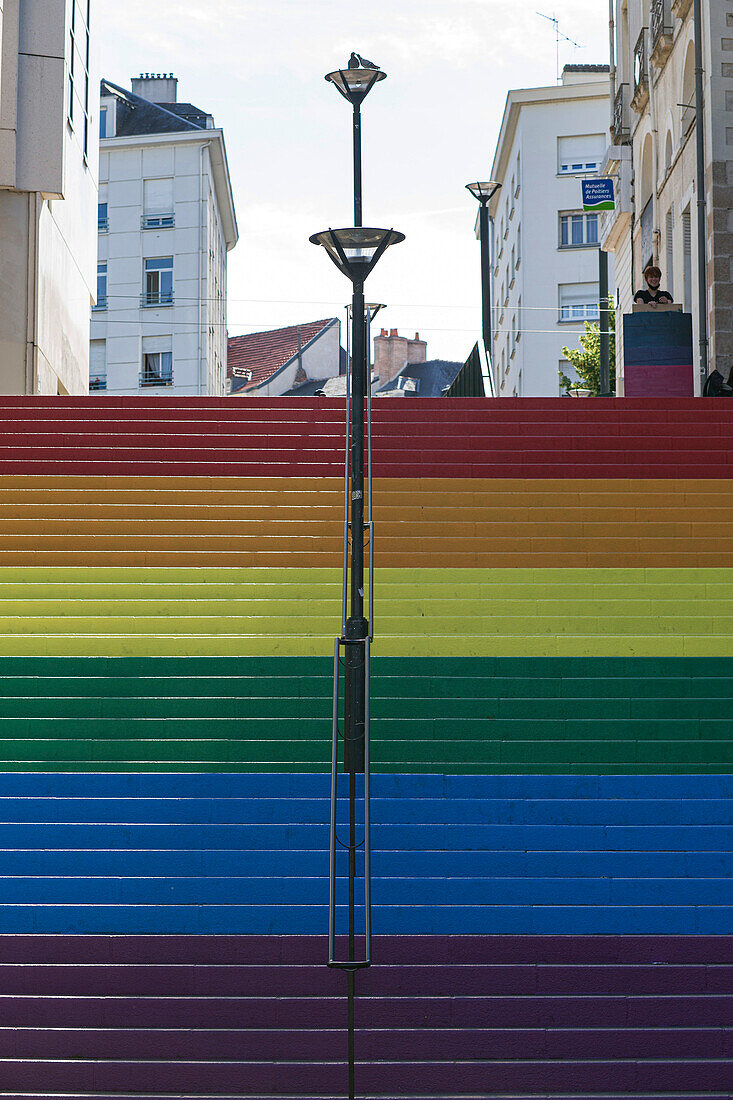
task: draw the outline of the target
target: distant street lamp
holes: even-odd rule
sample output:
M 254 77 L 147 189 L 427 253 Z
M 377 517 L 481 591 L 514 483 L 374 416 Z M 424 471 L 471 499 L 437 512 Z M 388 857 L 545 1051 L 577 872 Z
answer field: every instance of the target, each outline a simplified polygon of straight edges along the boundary
M 482 314 L 482 333 L 484 346 L 488 363 L 492 362 L 491 286 L 491 276 L 489 238 L 489 224 L 488 203 L 501 186 L 498 182 L 488 181 L 467 184 L 466 187 L 480 204 L 479 223 L 481 252 Z
M 343 229 L 329 229 L 312 235 L 309 242 L 323 247 L 335 265 L 353 284 L 351 311 L 352 319 L 351 468 L 350 484 L 351 524 L 350 612 L 344 636 L 348 643 L 345 668 L 345 714 L 344 769 L 352 776 L 364 770 L 365 703 L 364 694 L 365 684 L 364 675 L 365 647 L 359 642 L 365 642 L 369 634 L 369 624 L 364 615 L 364 404 L 366 393 L 366 339 L 367 321 L 364 294 L 364 282 L 388 247 L 405 240 L 404 234 L 395 230 L 354 227 Z
M 344 770 L 349 776 L 348 909 L 348 962 L 336 963 L 335 956 L 335 788 L 332 792 L 331 856 L 329 918 L 329 965 L 339 966 L 347 972 L 348 1095 L 351 1100 L 355 1098 L 355 970 L 369 963 L 370 924 L 369 841 L 367 834 L 364 841 L 365 909 L 367 956 L 364 963 L 356 962 L 355 943 L 356 818 L 356 775 L 365 775 L 365 835 L 369 828 L 368 761 L 366 753 L 368 694 L 368 651 L 371 625 L 364 614 L 364 510 L 365 466 L 364 425 L 366 385 L 366 347 L 367 319 L 364 295 L 364 281 L 388 247 L 404 240 L 404 235 L 398 231 L 360 227 L 330 229 L 311 235 L 310 242 L 324 248 L 334 264 L 352 283 L 352 346 L 350 460 L 347 482 L 347 506 L 350 510 L 351 549 L 349 615 L 336 647 L 345 646 L 344 717 Z M 334 731 L 334 756 L 332 764 L 332 784 L 336 773 L 336 735 Z M 338 674 L 333 694 L 337 699 Z M 348 583 L 344 576 L 344 602 Z
M 362 227 L 362 181 L 361 158 L 361 104 L 376 83 L 386 78 L 386 73 L 377 68 L 347 68 L 330 73 L 325 76 L 326 81 L 332 82 L 337 89 L 353 106 L 353 153 L 354 175 L 354 226 Z

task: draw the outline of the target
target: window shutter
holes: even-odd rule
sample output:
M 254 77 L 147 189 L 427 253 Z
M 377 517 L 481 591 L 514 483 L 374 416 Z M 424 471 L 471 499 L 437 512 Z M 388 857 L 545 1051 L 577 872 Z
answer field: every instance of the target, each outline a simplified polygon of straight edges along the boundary
M 692 306 L 692 236 L 691 215 L 689 207 L 682 214 L 683 255 L 684 307 L 685 312 L 691 312 Z
M 667 269 L 665 283 L 668 290 L 674 297 L 674 207 L 672 206 L 667 212 L 665 222 L 666 252 L 666 263 Z
M 149 179 L 144 181 L 144 214 L 164 214 L 173 212 L 173 178 L 163 178 L 161 179 Z
M 106 374 L 106 340 L 92 340 L 90 343 L 90 374 L 96 376 Z

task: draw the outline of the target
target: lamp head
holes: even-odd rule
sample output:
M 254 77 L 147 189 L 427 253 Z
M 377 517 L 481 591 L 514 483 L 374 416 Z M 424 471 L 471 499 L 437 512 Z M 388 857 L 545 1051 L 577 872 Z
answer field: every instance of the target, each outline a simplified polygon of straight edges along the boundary
M 482 205 L 486 204 L 501 187 L 500 183 L 493 181 L 470 183 L 465 186 L 470 192 Z
M 341 70 L 337 70 L 326 75 L 325 80 L 334 84 L 343 97 L 354 105 L 358 105 L 364 100 L 374 84 L 386 78 L 386 73 L 379 69 L 365 68 L 349 68 Z
M 388 246 L 404 241 L 404 234 L 392 229 L 387 230 L 361 227 L 340 229 L 330 229 L 311 235 L 309 239 L 311 243 L 324 247 L 331 259 L 343 274 L 347 276 L 354 284 L 362 284 Z

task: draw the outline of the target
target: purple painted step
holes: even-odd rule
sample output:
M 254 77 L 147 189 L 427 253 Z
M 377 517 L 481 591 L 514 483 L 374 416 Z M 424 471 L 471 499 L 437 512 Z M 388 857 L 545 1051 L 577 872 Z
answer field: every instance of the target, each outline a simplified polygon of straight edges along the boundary
M 430 935 L 374 937 L 374 958 L 379 965 L 412 963 L 458 963 L 485 964 L 508 963 L 554 964 L 565 963 L 602 964 L 619 963 L 715 963 L 733 961 L 733 936 L 633 935 Z M 232 935 L 160 936 L 0 935 L 0 962 L 86 962 L 220 964 L 323 964 L 328 954 L 326 936 Z
M 609 995 L 639 996 L 680 993 L 733 993 L 733 966 L 634 964 L 626 966 L 568 965 L 432 965 L 375 966 L 357 977 L 357 991 L 360 996 L 456 996 Z M 61 996 L 244 996 L 251 997 L 344 996 L 344 976 L 323 966 L 275 965 L 271 966 L 173 965 L 4 964 L 0 978 L 2 994 Z
M 633 998 L 616 995 L 608 997 L 498 997 L 481 999 L 460 997 L 378 998 L 357 1000 L 357 1025 L 361 1028 L 475 1028 L 479 1022 L 496 1028 L 589 1027 L 733 1027 L 733 998 L 728 996 L 690 995 Z M 336 998 L 107 998 L 101 997 L 75 998 L 0 997 L 0 1017 L 5 1027 L 78 1028 L 90 1027 L 155 1029 L 163 1025 L 168 1028 L 339 1029 L 344 1026 L 344 998 Z
M 557 1030 L 549 1029 L 483 1030 L 466 1028 L 461 1030 L 431 1030 L 428 1035 L 418 1030 L 357 1031 L 356 1044 L 361 1061 L 380 1060 L 409 1061 L 416 1052 L 435 1061 L 497 1059 L 549 1060 L 604 1059 L 612 1053 L 615 1059 L 733 1058 L 733 1032 L 725 1029 L 614 1029 Z M 0 1032 L 0 1058 L 30 1059 L 131 1060 L 184 1060 L 192 1058 L 192 1037 L 190 1031 L 153 1030 L 142 1033 L 120 1030 L 30 1030 Z M 289 1031 L 285 1050 L 282 1032 L 258 1030 L 200 1032 L 195 1038 L 195 1057 L 204 1061 L 279 1060 L 286 1054 L 290 1060 L 308 1062 L 333 1061 L 347 1049 L 344 1028 L 318 1031 Z
M 418 1081 L 426 1095 L 451 1092 L 465 1094 L 525 1090 L 535 1091 L 582 1090 L 616 1094 L 649 1091 L 664 1095 L 664 1091 L 733 1089 L 733 1063 L 721 1061 L 583 1062 L 418 1062 L 387 1062 L 357 1065 L 358 1087 L 361 1094 L 383 1096 L 387 1090 L 408 1096 Z M 336 1096 L 343 1087 L 344 1067 L 336 1063 L 209 1063 L 193 1062 L 172 1064 L 116 1062 L 24 1062 L 15 1060 L 3 1063 L 2 1075 L 4 1090 L 26 1090 L 36 1088 L 41 1080 L 48 1091 L 148 1093 L 152 1091 L 191 1094 L 206 1092 L 228 1096 L 259 1097 L 268 1093 L 304 1097 L 331 1092 Z

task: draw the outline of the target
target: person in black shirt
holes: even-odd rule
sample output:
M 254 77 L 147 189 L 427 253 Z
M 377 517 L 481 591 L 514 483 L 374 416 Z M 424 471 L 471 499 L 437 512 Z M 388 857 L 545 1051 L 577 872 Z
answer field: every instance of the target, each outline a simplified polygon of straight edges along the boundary
M 660 290 L 661 274 L 661 269 L 651 264 L 644 272 L 644 278 L 647 284 L 648 289 L 639 291 L 634 295 L 634 304 L 648 304 L 655 308 L 659 304 L 673 304 L 673 297 L 666 291 Z

